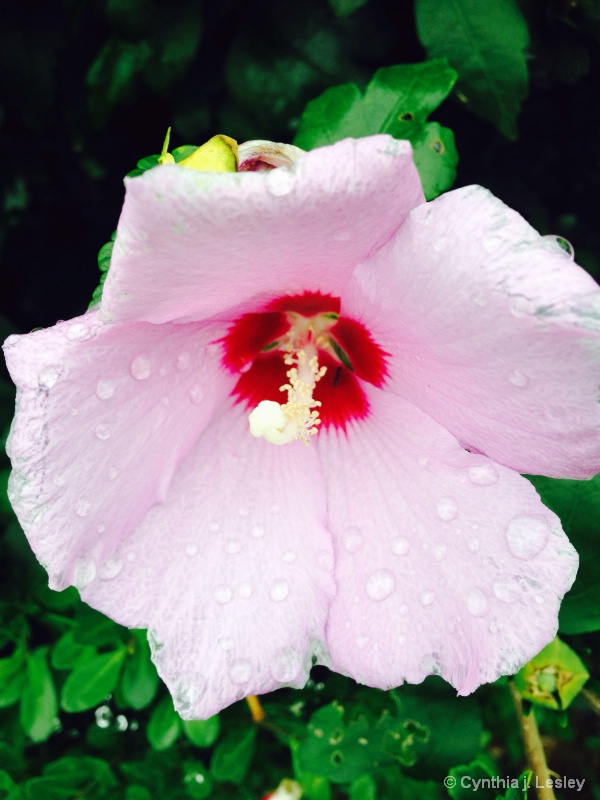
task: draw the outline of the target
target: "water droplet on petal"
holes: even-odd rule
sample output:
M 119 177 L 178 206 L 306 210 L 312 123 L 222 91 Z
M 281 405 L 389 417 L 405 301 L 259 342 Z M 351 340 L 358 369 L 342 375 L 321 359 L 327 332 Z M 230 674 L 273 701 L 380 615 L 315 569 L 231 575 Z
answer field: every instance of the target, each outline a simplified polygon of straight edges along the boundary
M 106 525 L 102 523 L 101 523 L 97 525 L 97 532 L 100 533 L 104 533 L 106 529 Z
M 480 548 L 480 540 L 476 537 L 472 537 L 467 541 L 467 546 L 468 550 L 472 553 L 477 553 Z
M 396 582 L 393 574 L 389 569 L 383 568 L 372 573 L 369 578 L 366 585 L 366 592 L 370 599 L 378 602 L 384 600 L 394 592 L 396 586 Z
M 94 336 L 93 332 L 87 324 L 82 322 L 71 324 L 66 333 L 66 338 L 70 341 L 84 341 L 88 340 Z
M 530 379 L 524 373 L 519 370 L 512 370 L 508 375 L 508 379 L 511 384 L 517 387 L 523 387 L 527 385 Z
M 136 561 L 137 557 L 137 554 L 133 551 L 129 551 L 126 555 L 127 562 L 128 561 L 132 563 L 132 562 Z
M 265 530 L 263 526 L 256 525 L 251 528 L 250 533 L 253 538 L 258 539 L 262 538 L 265 534 Z
M 57 487 L 61 487 L 65 485 L 66 480 L 64 476 L 65 475 L 59 474 L 54 477 L 53 481 L 54 483 Z
M 98 569 L 98 577 L 102 580 L 110 580 L 114 578 L 122 571 L 123 563 L 120 557 L 116 555 L 110 556 L 101 563 Z
M 250 680 L 252 673 L 252 667 L 250 662 L 244 659 L 238 659 L 233 661 L 229 669 L 229 673 L 232 683 L 239 684 L 245 683 Z
M 198 553 L 199 549 L 197 544 L 193 543 L 190 543 L 185 546 L 184 551 L 187 556 L 191 558 L 195 557 Z
M 92 505 L 90 501 L 83 499 L 79 499 L 75 505 L 75 514 L 80 517 L 86 517 L 90 512 Z
M 218 531 L 221 525 L 217 522 L 213 521 L 208 524 L 208 526 L 209 530 L 214 533 Z
M 435 593 L 431 591 L 423 591 L 420 596 L 420 601 L 423 606 L 429 606 L 434 602 L 435 598 Z
M 489 624 L 488 628 L 489 632 L 493 634 L 497 634 L 499 629 L 499 627 L 497 622 L 494 618 Z
M 451 497 L 444 497 L 439 500 L 437 504 L 437 513 L 441 520 L 446 521 L 451 521 L 455 519 L 458 514 L 458 505 L 455 499 Z
M 285 563 L 293 563 L 296 559 L 296 555 L 294 551 L 287 551 L 283 553 L 282 558 Z
M 436 561 L 442 561 L 445 557 L 447 552 L 447 548 L 444 544 L 439 544 L 434 546 L 433 553 Z
M 111 432 L 109 426 L 105 424 L 99 424 L 95 430 L 95 434 L 98 439 L 102 441 L 108 440 L 111 436 Z
M 130 368 L 130 372 L 133 378 L 140 381 L 148 378 L 152 371 L 152 363 L 149 357 L 144 354 L 140 354 L 132 361 Z
M 500 237 L 494 236 L 496 237 L 490 237 L 483 239 L 481 243 L 484 250 L 488 253 L 492 253 L 496 251 L 502 245 L 503 239 Z
M 218 342 L 211 342 L 206 345 L 204 349 L 205 355 L 210 358 L 216 357 L 220 352 L 220 347 Z
M 213 592 L 213 596 L 216 601 L 220 604 L 226 604 L 231 600 L 232 596 L 232 590 L 228 586 L 224 585 L 220 585 L 215 588 Z
M 265 176 L 266 184 L 268 191 L 275 196 L 283 196 L 288 194 L 293 190 L 295 183 L 295 178 L 294 173 L 290 170 L 284 167 L 267 172 Z
M 54 366 L 47 366 L 41 370 L 38 380 L 40 388 L 48 389 L 52 388 L 56 383 L 60 376 L 61 369 Z
M 440 236 L 432 240 L 432 246 L 434 251 L 440 253 L 448 247 L 448 241 L 447 237 Z
M 561 251 L 570 257 L 570 260 L 574 260 L 575 255 L 574 248 L 568 240 L 561 236 L 553 234 L 541 236 L 542 241 L 543 241 L 552 247 L 552 249 L 556 249 Z
M 108 469 L 108 475 L 111 480 L 113 480 L 117 477 L 118 473 L 118 471 L 116 467 L 112 466 Z
M 498 579 L 493 583 L 493 591 L 497 598 L 502 602 L 511 604 L 520 600 L 523 596 L 523 590 L 521 582 L 517 576 L 506 576 Z
M 253 590 L 251 584 L 247 582 L 244 582 L 239 585 L 238 589 L 238 593 L 240 597 L 245 598 L 249 598 L 252 594 Z
M 397 610 L 400 615 L 405 615 L 407 614 L 409 610 L 407 604 L 403 604 L 399 606 Z
M 410 548 L 410 541 L 403 537 L 397 537 L 392 540 L 391 544 L 391 548 L 394 554 L 400 556 L 404 556 L 409 552 Z
M 407 638 L 406 635 L 402 634 L 401 634 L 397 637 L 397 641 L 399 644 L 403 644 L 406 643 Z
M 473 303 L 479 307 L 486 307 L 488 300 L 487 295 L 484 291 L 480 291 L 473 295 Z
M 350 527 L 345 530 L 344 535 L 344 547 L 348 553 L 353 554 L 357 552 L 361 547 L 363 543 L 363 537 L 358 528 Z
M 295 679 L 301 667 L 301 658 L 295 649 L 289 647 L 278 652 L 275 656 L 270 667 L 271 674 L 274 679 L 282 683 L 287 683 Z
M 238 512 L 239 516 L 243 517 L 247 517 L 249 515 L 249 511 L 247 507 L 240 507 L 239 509 L 238 507 Z
M 189 353 L 184 351 L 178 355 L 176 363 L 177 369 L 182 370 L 186 370 L 190 365 L 191 361 L 191 357 Z
M 201 403 L 204 397 L 204 393 L 202 387 L 199 385 L 194 385 L 189 392 L 189 396 L 192 402 L 197 405 Z
M 534 599 L 537 604 L 544 604 L 545 601 L 542 595 L 536 595 Z
M 543 550 L 547 543 L 551 532 L 550 525 L 542 515 L 518 515 L 511 520 L 506 530 L 506 539 L 511 553 L 516 557 L 523 560 L 530 560 Z
M 272 585 L 270 591 L 270 597 L 272 601 L 276 602 L 280 602 L 284 600 L 287 596 L 289 592 L 289 586 L 285 580 L 276 580 Z
M 481 486 L 487 486 L 492 485 L 498 481 L 499 476 L 497 471 L 491 463 L 482 463 L 469 468 L 468 472 L 469 478 L 473 484 Z
M 475 588 L 468 593 L 467 600 L 467 608 L 472 615 L 478 617 L 485 615 L 489 609 L 489 603 L 486 596 L 482 590 Z
M 370 637 L 366 636 L 360 636 L 362 637 L 357 637 L 356 642 L 358 648 L 362 650 L 363 649 L 368 645 L 370 641 Z
M 110 399 L 113 395 L 115 391 L 115 385 L 113 381 L 105 380 L 101 380 L 97 382 L 96 390 L 96 394 L 99 399 L 106 400 Z
M 216 641 L 220 648 L 226 651 L 232 650 L 235 644 L 233 638 L 227 637 L 221 637 Z
M 73 583 L 78 589 L 82 589 L 95 579 L 97 568 L 93 558 L 85 557 L 78 560 L 75 565 L 74 570 Z
M 225 548 L 227 554 L 232 555 L 239 553 L 241 549 L 241 543 L 237 540 L 232 539 L 226 543 Z

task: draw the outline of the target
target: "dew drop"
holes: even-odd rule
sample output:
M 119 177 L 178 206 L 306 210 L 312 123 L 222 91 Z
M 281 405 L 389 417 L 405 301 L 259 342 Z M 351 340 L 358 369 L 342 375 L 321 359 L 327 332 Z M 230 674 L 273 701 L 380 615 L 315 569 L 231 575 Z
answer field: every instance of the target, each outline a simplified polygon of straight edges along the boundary
M 542 595 L 536 595 L 534 599 L 537 604 L 544 604 L 545 601 Z
M 391 548 L 394 554 L 400 556 L 404 556 L 409 552 L 410 548 L 410 541 L 403 537 L 397 537 L 392 540 L 391 544 Z
M 397 638 L 397 642 L 400 644 L 405 644 L 407 640 L 407 639 L 406 635 L 402 634 L 400 634 Z
M 220 604 L 226 604 L 231 600 L 232 596 L 232 590 L 228 586 L 224 585 L 219 585 L 214 589 L 213 594 L 214 599 Z
M 189 353 L 184 351 L 178 355 L 176 362 L 177 369 L 182 370 L 186 370 L 190 365 L 191 361 L 191 357 Z
M 265 530 L 263 526 L 256 525 L 251 528 L 250 533 L 253 538 L 259 539 L 265 536 Z
M 97 532 L 101 534 L 102 533 L 104 533 L 106 529 L 106 525 L 102 523 L 101 523 L 97 525 Z
M 253 590 L 251 584 L 247 582 L 244 582 L 239 585 L 238 589 L 238 593 L 240 597 L 245 598 L 249 598 L 252 594 Z
M 250 680 L 252 673 L 252 667 L 249 661 L 245 659 L 237 659 L 230 665 L 229 673 L 231 680 L 234 684 L 240 684 L 245 683 Z
M 116 555 L 110 556 L 101 563 L 98 569 L 98 577 L 102 580 L 110 580 L 114 578 L 122 571 L 123 563 L 120 557 Z
M 193 403 L 197 405 L 201 403 L 204 397 L 204 393 L 202 387 L 197 384 L 190 389 L 189 394 L 190 399 Z
M 497 634 L 499 629 L 497 621 L 494 618 L 489 624 L 488 629 L 491 634 Z
M 542 241 L 547 242 L 554 249 L 560 250 L 569 256 L 570 260 L 574 260 L 575 255 L 574 248 L 568 240 L 561 236 L 553 234 L 541 236 Z
M 117 478 L 118 472 L 117 468 L 113 466 L 112 466 L 108 469 L 108 473 L 109 479 L 113 480 Z
M 399 606 L 397 610 L 399 615 L 407 615 L 409 610 L 407 604 L 403 604 Z
M 241 548 L 241 543 L 237 540 L 232 539 L 226 543 L 225 548 L 226 553 L 230 555 L 234 555 L 240 552 Z
M 348 553 L 353 554 L 357 552 L 361 547 L 363 543 L 363 537 L 358 528 L 352 527 L 346 529 L 344 537 L 344 548 Z
M 435 560 L 439 562 L 445 558 L 447 552 L 447 548 L 444 544 L 439 544 L 434 547 L 433 552 Z
M 185 545 L 184 551 L 187 556 L 191 558 L 195 557 L 198 553 L 199 549 L 197 544 L 193 543 L 188 543 L 190 544 Z
M 114 382 L 107 380 L 101 380 L 97 382 L 96 390 L 96 394 L 98 398 L 102 400 L 106 400 L 110 399 L 113 395 L 115 391 L 115 386 Z
M 150 376 L 152 369 L 152 364 L 150 358 L 144 354 L 140 354 L 132 361 L 130 368 L 130 372 L 133 378 L 137 380 L 145 380 Z
M 217 641 L 217 643 L 222 650 L 228 651 L 232 650 L 235 644 L 233 638 L 227 637 L 220 637 Z
M 481 244 L 486 253 L 492 253 L 499 249 L 502 244 L 503 240 L 501 237 L 490 237 L 482 240 Z
M 418 459 L 418 463 L 421 467 L 425 468 L 429 465 L 430 461 L 429 457 L 425 456 L 420 456 Z
M 133 551 L 129 551 L 126 556 L 127 562 L 128 560 L 131 564 L 132 563 L 137 560 L 137 554 Z
M 294 173 L 286 168 L 280 168 L 267 172 L 266 177 L 266 185 L 269 192 L 277 197 L 289 194 L 293 190 L 295 183 Z
M 363 649 L 368 645 L 370 641 L 370 637 L 366 636 L 360 636 L 362 637 L 357 637 L 356 642 L 358 648 L 362 650 Z
M 93 581 L 96 575 L 97 569 L 95 562 L 92 558 L 85 557 L 78 560 L 75 565 L 74 570 L 73 583 L 78 589 L 82 589 Z
M 270 667 L 271 674 L 274 679 L 282 683 L 287 683 L 295 679 L 301 667 L 301 658 L 295 649 L 290 647 L 281 650 L 275 656 Z
M 475 588 L 468 593 L 467 600 L 467 607 L 469 612 L 476 617 L 484 616 L 489 609 L 489 603 L 486 596 L 482 590 Z
M 110 427 L 106 424 L 98 424 L 95 430 L 95 434 L 98 439 L 102 441 L 108 440 L 111 435 Z
M 340 242 L 344 242 L 349 241 L 352 237 L 352 232 L 347 229 L 341 229 L 334 233 L 332 237 L 334 241 Z
M 247 517 L 249 515 L 249 511 L 247 507 L 240 507 L 239 509 L 238 507 L 238 512 L 239 516 L 243 517 Z
M 216 357 L 220 352 L 220 348 L 218 342 L 211 342 L 206 345 L 204 349 L 205 355 L 210 358 Z
M 441 520 L 446 521 L 451 521 L 455 519 L 458 514 L 458 505 L 455 499 L 451 497 L 444 497 L 439 500 L 437 504 L 437 513 Z
M 475 305 L 482 308 L 487 305 L 488 299 L 486 293 L 481 291 L 473 295 L 473 301 Z
M 492 485 L 498 481 L 499 477 L 498 473 L 494 466 L 490 463 L 483 463 L 469 467 L 468 474 L 469 478 L 472 483 L 479 486 L 488 486 Z
M 448 246 L 448 241 L 447 237 L 441 236 L 436 238 L 432 242 L 432 247 L 435 252 L 441 252 L 445 250 Z
M 53 366 L 47 366 L 41 370 L 38 380 L 39 382 L 39 386 L 44 389 L 51 389 L 57 382 L 60 376 L 60 368 Z
M 524 373 L 519 370 L 512 370 L 508 375 L 508 379 L 511 384 L 517 387 L 523 387 L 527 385 L 530 379 Z
M 54 484 L 58 487 L 61 487 L 65 485 L 66 480 L 64 476 L 65 475 L 60 474 L 55 476 L 53 480 Z
M 88 340 L 94 336 L 93 332 L 87 324 L 82 322 L 71 324 L 66 333 L 66 338 L 70 341 L 84 341 Z
M 523 560 L 530 560 L 543 550 L 547 543 L 551 532 L 550 525 L 542 515 L 518 515 L 511 520 L 506 530 L 506 538 L 509 549 L 514 556 Z
M 520 581 L 517 576 L 505 576 L 494 581 L 493 586 L 493 590 L 496 597 L 501 601 L 508 604 L 512 604 L 520 600 L 523 596 L 523 590 Z
M 75 514 L 80 517 L 86 517 L 90 512 L 92 505 L 90 501 L 83 499 L 79 499 L 75 505 Z
M 429 606 L 434 602 L 435 598 L 435 593 L 431 591 L 423 591 L 420 596 L 420 601 L 423 606 Z
M 383 568 L 372 573 L 369 578 L 366 585 L 366 592 L 369 598 L 377 602 L 384 600 L 394 592 L 396 586 L 396 582 L 393 574 L 389 569 Z
M 221 525 L 217 522 L 213 521 L 208 524 L 208 526 L 209 530 L 214 533 L 218 531 Z
M 296 559 L 296 554 L 295 552 L 290 550 L 283 553 L 282 558 L 285 563 L 293 563 Z
M 272 585 L 270 591 L 270 597 L 272 601 L 276 602 L 280 602 L 284 600 L 288 595 L 289 591 L 289 586 L 285 580 L 276 580 Z
M 480 540 L 476 537 L 472 537 L 467 541 L 467 546 L 468 550 L 472 553 L 477 553 L 480 548 Z

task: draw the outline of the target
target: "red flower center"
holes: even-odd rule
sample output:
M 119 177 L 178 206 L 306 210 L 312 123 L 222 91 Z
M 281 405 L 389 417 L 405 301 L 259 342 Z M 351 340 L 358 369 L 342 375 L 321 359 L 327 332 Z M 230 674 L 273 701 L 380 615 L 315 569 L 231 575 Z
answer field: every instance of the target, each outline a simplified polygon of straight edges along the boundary
M 326 367 L 325 374 L 317 378 L 312 389 L 312 398 L 320 404 L 318 411 L 322 426 L 333 426 L 344 431 L 349 420 L 365 418 L 369 412 L 369 405 L 361 384 L 363 380 L 378 387 L 382 385 L 387 374 L 386 353 L 376 344 L 363 324 L 340 314 L 340 299 L 317 292 L 306 292 L 300 295 L 287 295 L 271 302 L 259 312 L 244 314 L 233 323 L 223 340 L 225 367 L 239 376 L 233 392 L 239 402 L 244 402 L 251 410 L 264 400 L 285 404 L 288 397 L 281 387 L 290 383 L 290 358 L 306 352 L 308 358 L 316 357 L 319 369 Z

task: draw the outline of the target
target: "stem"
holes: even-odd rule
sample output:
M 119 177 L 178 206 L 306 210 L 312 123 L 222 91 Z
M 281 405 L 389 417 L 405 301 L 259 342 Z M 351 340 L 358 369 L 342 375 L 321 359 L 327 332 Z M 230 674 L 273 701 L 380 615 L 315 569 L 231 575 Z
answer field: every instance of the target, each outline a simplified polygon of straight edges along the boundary
M 585 688 L 581 690 L 581 694 L 595 713 L 600 716 L 600 697 L 596 693 L 589 689 Z
M 257 696 L 250 695 L 245 698 L 247 702 L 254 722 L 259 723 L 263 721 L 265 717 L 265 713 L 259 700 Z
M 521 696 L 511 680 L 510 685 L 530 768 L 533 772 L 534 786 L 539 800 L 556 800 L 552 784 L 552 776 L 548 767 L 544 750 L 533 708 L 526 717 L 523 713 L 523 705 Z

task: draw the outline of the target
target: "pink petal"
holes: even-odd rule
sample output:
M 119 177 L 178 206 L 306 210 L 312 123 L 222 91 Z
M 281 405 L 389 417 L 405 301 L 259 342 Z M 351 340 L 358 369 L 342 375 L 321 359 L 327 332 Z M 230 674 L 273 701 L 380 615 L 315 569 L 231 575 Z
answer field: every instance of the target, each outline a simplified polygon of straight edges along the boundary
M 226 411 L 205 433 L 176 475 L 165 503 L 155 507 L 111 559 L 122 567 L 112 579 L 102 580 L 101 575 L 84 589 L 82 598 L 120 622 L 133 627 L 149 627 L 154 661 L 173 695 L 179 712 L 186 718 L 205 718 L 246 695 L 268 692 L 283 685 L 302 686 L 307 679 L 313 653 L 322 657 L 327 604 L 333 593 L 331 541 L 324 527 L 325 501 L 316 449 L 297 442 L 280 448 L 249 436 L 247 415 L 237 407 Z
M 454 434 L 465 445 L 519 471 L 561 477 L 586 478 L 600 471 L 600 407 L 597 400 L 600 377 L 599 341 L 600 292 L 596 282 L 555 245 L 540 237 L 520 216 L 480 187 L 470 187 L 447 194 L 413 211 L 396 238 L 356 271 L 352 287 L 342 297 L 342 312 L 361 317 L 380 346 L 394 357 L 389 362 L 392 390 L 417 405 Z
M 59 589 L 72 583 L 81 587 L 95 575 L 97 562 L 113 552 L 123 537 L 129 534 L 154 504 L 165 500 L 174 472 L 231 389 L 232 379 L 221 367 L 218 346 L 209 343 L 223 333 L 221 328 L 199 324 L 153 326 L 146 323 L 103 325 L 94 311 L 81 317 L 28 335 L 11 337 L 4 345 L 8 367 L 18 388 L 17 410 L 8 445 L 13 465 L 10 487 L 11 502 L 38 558 L 49 572 L 52 587 Z
M 173 165 L 160 166 L 126 182 L 127 192 L 101 306 L 107 318 L 160 322 L 178 319 L 202 319 L 254 299 L 319 290 L 338 294 L 357 263 L 390 238 L 410 211 L 423 197 L 418 175 L 412 161 L 410 144 L 384 135 L 360 140 L 348 140 L 307 153 L 291 166 L 258 173 L 203 173 Z
M 327 431 L 317 437 L 327 486 L 329 519 L 334 539 L 337 592 L 328 617 L 327 638 L 333 669 L 366 684 L 385 689 L 407 682 L 418 683 L 431 673 L 439 673 L 463 694 L 470 694 L 479 685 L 515 671 L 556 635 L 559 602 L 574 580 L 578 557 L 561 529 L 559 519 L 542 505 L 533 487 L 515 472 L 462 449 L 451 435 L 415 407 L 390 394 L 367 387 L 373 414 L 368 420 L 353 424 L 346 438 Z

